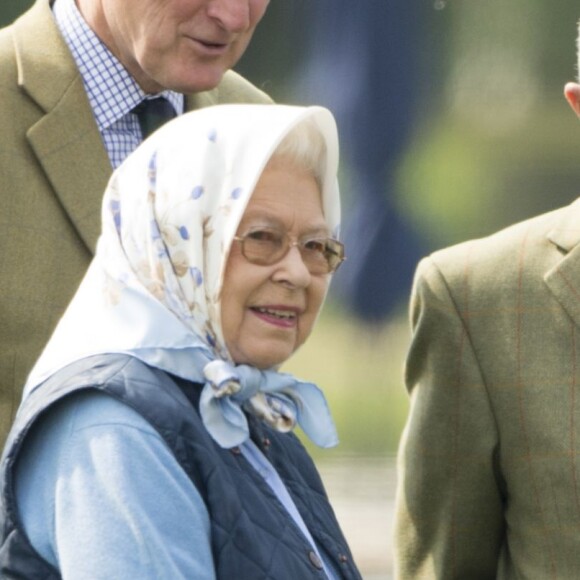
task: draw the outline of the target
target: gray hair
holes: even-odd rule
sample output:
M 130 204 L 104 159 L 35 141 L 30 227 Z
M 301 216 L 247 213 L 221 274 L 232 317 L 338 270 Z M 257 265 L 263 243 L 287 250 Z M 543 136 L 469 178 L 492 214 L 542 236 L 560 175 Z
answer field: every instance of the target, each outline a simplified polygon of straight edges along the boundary
M 327 148 L 325 140 L 316 122 L 311 118 L 306 118 L 293 127 L 285 136 L 274 151 L 268 163 L 281 160 L 289 163 L 298 169 L 312 174 L 321 189 L 326 166 Z

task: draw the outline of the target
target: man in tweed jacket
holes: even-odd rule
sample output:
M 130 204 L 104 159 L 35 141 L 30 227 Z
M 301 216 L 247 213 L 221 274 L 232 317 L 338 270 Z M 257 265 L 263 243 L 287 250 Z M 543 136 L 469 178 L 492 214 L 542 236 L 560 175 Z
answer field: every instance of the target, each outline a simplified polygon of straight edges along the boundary
M 411 398 L 411 409 L 399 452 L 399 484 L 396 513 L 396 577 L 404 579 L 428 578 L 449 579 L 580 579 L 580 199 L 572 205 L 513 226 L 485 239 L 468 242 L 433 254 L 418 266 L 411 304 L 413 337 L 406 370 L 406 382 Z M 580 115 L 580 84 L 568 83 L 564 94 L 576 114 Z
M 58 5 L 73 11 L 72 0 L 39 0 L 12 25 L 0 31 L 0 314 L 0 448 L 11 423 L 27 375 L 75 291 L 91 259 L 100 229 L 101 198 L 112 171 L 111 151 L 106 147 L 96 119 L 96 109 L 102 110 L 105 103 L 89 101 L 86 83 L 95 80 L 81 74 L 54 15 Z M 106 76 L 110 74 L 112 61 L 125 71 L 125 86 L 113 80 L 111 90 L 124 90 L 134 78 L 143 93 L 154 94 L 166 88 L 176 91 L 186 111 L 225 102 L 271 102 L 268 96 L 228 68 L 241 56 L 270 0 L 191 0 L 187 2 L 148 0 L 78 0 L 77 5 L 97 36 L 97 46 L 114 54 L 104 66 Z M 175 20 L 175 29 L 197 36 L 197 40 L 176 35 L 169 25 Z M 158 47 L 159 59 L 153 59 L 142 34 L 154 48 Z M 128 113 L 117 122 L 130 124 L 127 118 L 136 116 Z M 87 53 L 85 45 L 76 46 L 82 55 Z M 103 89 L 101 80 L 95 82 Z

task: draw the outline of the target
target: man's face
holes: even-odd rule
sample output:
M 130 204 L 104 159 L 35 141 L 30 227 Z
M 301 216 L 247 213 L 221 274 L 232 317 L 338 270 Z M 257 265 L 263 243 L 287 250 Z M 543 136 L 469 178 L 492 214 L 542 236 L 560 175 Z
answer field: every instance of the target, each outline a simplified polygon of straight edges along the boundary
M 154 93 L 169 89 L 184 93 L 198 92 L 214 88 L 221 80 L 223 74 L 237 62 L 247 47 L 257 25 L 265 13 L 269 0 L 77 0 L 81 12 L 91 27 L 146 92 Z

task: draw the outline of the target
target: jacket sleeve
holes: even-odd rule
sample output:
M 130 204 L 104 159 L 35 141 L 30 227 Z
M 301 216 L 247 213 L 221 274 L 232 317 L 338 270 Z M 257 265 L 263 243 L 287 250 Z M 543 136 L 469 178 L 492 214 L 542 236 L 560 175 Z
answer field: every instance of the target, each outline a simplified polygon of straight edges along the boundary
M 455 287 L 447 282 L 432 259 L 428 258 L 419 265 L 411 300 L 412 341 L 407 362 L 405 380 L 410 396 L 410 412 L 400 446 L 398 460 L 399 477 L 395 521 L 395 576 L 400 579 L 437 578 L 447 580 L 457 578 L 495 578 L 504 529 L 501 477 L 497 468 L 498 434 L 490 400 L 469 332 L 469 312 L 461 276 L 457 276 Z

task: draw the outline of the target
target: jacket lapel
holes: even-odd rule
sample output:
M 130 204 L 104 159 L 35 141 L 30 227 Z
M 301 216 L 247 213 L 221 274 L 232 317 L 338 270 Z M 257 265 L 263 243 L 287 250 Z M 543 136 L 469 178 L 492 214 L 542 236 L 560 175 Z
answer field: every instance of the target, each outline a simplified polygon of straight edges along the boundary
M 16 22 L 14 31 L 20 87 L 45 113 L 27 132 L 27 137 L 42 169 L 83 242 L 93 253 L 100 230 L 101 200 L 112 169 L 95 122 L 78 70 L 54 22 L 48 0 L 38 0 L 32 9 Z
M 187 112 L 218 104 L 219 100 L 217 94 L 217 88 L 203 93 L 190 94 L 185 96 L 185 103 L 184 110 Z
M 544 280 L 557 299 L 577 325 L 580 326 L 580 198 L 566 209 L 559 221 L 547 236 L 549 241 L 556 246 L 564 254 L 559 263 L 548 271 Z
M 54 21 L 48 0 L 37 0 L 33 7 L 15 23 L 14 32 L 17 59 L 19 86 L 40 108 L 45 114 L 27 131 L 27 137 L 40 166 L 45 173 L 63 207 L 85 245 L 94 253 L 101 226 L 101 204 L 103 195 L 112 171 L 111 165 L 93 116 L 80 75 L 73 59 Z M 218 89 L 186 96 L 185 109 L 189 111 L 217 104 L 218 100 Z

